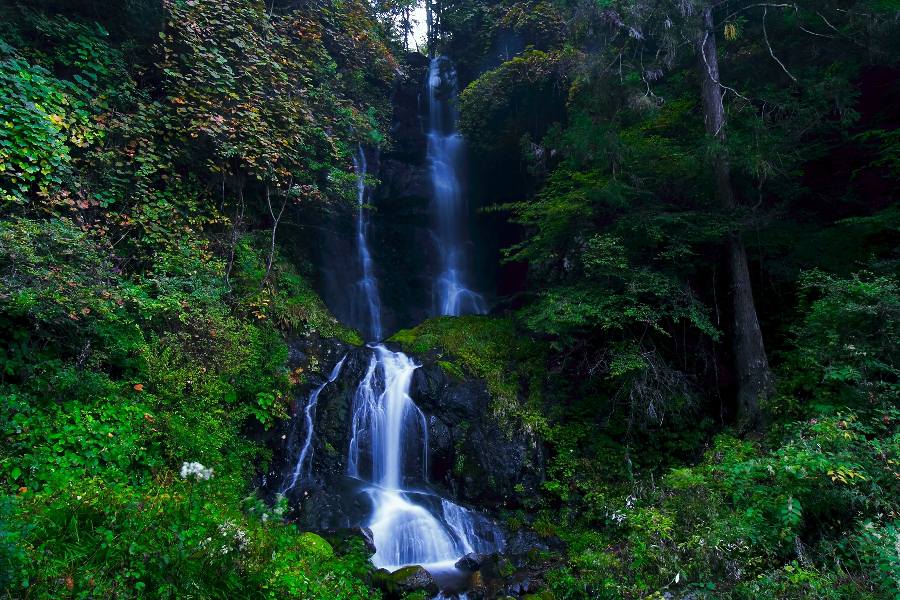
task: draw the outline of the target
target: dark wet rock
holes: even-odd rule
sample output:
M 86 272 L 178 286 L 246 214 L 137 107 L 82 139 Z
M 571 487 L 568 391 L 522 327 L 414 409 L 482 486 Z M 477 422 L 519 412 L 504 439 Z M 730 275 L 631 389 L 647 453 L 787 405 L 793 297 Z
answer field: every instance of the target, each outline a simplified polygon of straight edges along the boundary
M 422 566 L 415 565 L 405 567 L 393 572 L 383 569 L 379 569 L 373 573 L 373 582 L 375 586 L 384 591 L 388 598 L 399 598 L 405 594 L 421 590 L 432 596 L 438 593 L 438 587 L 432 575 Z
M 367 524 L 371 509 L 371 502 L 361 482 L 355 479 L 341 476 L 330 478 L 327 485 L 293 490 L 286 495 L 300 524 L 305 528 L 318 531 L 341 529 L 359 529 Z
M 369 527 L 362 527 L 358 530 L 364 542 L 366 550 L 371 554 L 374 554 L 376 551 L 374 540 L 374 535 L 372 531 Z
M 376 197 L 381 211 L 409 211 L 425 213 L 428 209 L 428 204 L 432 191 L 433 186 L 428 165 L 422 164 L 412 164 L 387 157 L 382 162 L 379 174 L 380 184 L 376 191 Z
M 490 581 L 503 580 L 515 574 L 516 568 L 510 559 L 504 555 L 498 554 L 493 554 L 484 557 L 479 569 L 484 579 Z
M 388 157 L 410 164 L 420 164 L 424 162 L 427 142 L 424 125 L 422 121 L 423 107 L 422 103 L 428 100 L 423 96 L 430 62 L 427 56 L 417 53 L 407 53 L 405 63 L 406 69 L 395 79 L 392 100 L 393 114 L 392 118 L 391 133 L 394 142 Z
M 505 552 L 510 555 L 524 555 L 536 551 L 546 551 L 550 549 L 549 545 L 535 532 L 527 529 L 520 529 L 508 536 Z
M 366 527 L 359 528 L 320 530 L 317 533 L 330 544 L 336 555 L 341 556 L 359 552 L 361 545 L 369 557 L 375 553 L 371 531 Z
M 424 93 L 430 59 L 418 53 L 409 53 L 403 70 L 395 80 L 392 101 L 393 110 L 391 136 L 394 142 L 382 155 L 376 172 L 378 183 L 372 191 L 371 204 L 375 207 L 370 216 L 369 241 L 375 265 L 388 266 L 377 273 L 383 309 L 383 323 L 386 333 L 414 325 L 430 317 L 433 264 L 429 263 L 433 241 L 430 230 L 433 224 L 430 200 L 433 189 L 426 157 L 427 137 L 423 121 Z
M 432 481 L 445 484 L 456 496 L 473 503 L 488 507 L 514 504 L 518 495 L 516 488 L 520 484 L 526 493 L 538 488 L 543 480 L 543 447 L 536 435 L 521 427 L 504 426 L 493 414 L 491 408 L 491 396 L 484 382 L 475 378 L 459 377 L 458 372 L 448 372 L 435 355 L 421 358 L 423 366 L 414 373 L 411 390 L 414 399 L 422 410 L 430 416 L 429 435 L 436 441 L 431 451 L 429 469 Z
M 463 571 L 478 571 L 484 559 L 484 555 L 473 552 L 468 554 L 467 554 L 455 563 L 455 567 Z
M 559 566 L 559 557 L 536 560 L 523 560 L 501 554 L 492 554 L 483 558 L 480 570 L 472 575 L 468 599 L 473 600 L 493 600 L 499 598 L 525 598 L 537 593 L 540 599 L 540 594 L 546 590 L 546 584 L 542 575 L 549 570 Z

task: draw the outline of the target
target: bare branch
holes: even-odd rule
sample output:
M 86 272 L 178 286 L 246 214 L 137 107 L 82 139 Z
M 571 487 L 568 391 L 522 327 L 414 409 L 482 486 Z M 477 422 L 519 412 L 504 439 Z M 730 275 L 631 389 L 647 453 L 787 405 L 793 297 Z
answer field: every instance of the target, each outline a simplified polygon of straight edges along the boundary
M 823 20 L 826 25 L 834 31 L 839 33 L 839 30 L 829 22 L 827 18 L 821 13 L 817 11 L 818 16 Z
M 788 70 L 782 62 L 775 54 L 769 40 L 766 24 L 768 6 L 763 6 L 763 14 L 762 27 L 764 35 L 764 39 L 770 55 L 773 59 L 791 79 L 794 83 L 798 83 L 798 81 Z
M 273 264 L 275 251 L 276 234 L 278 226 L 287 205 L 287 198 L 283 202 L 277 216 L 275 214 L 272 205 L 269 185 L 266 185 L 266 199 L 268 208 L 273 221 L 271 236 L 271 244 L 267 264 L 265 276 L 263 280 L 263 284 L 268 281 Z
M 740 98 L 747 102 L 748 104 L 752 104 L 750 100 L 735 89 L 725 85 L 719 81 L 719 79 L 713 76 L 711 67 L 702 48 L 705 47 L 709 39 L 710 31 L 707 30 L 701 45 L 701 52 L 700 52 L 707 70 L 710 80 L 712 81 L 721 88 L 726 91 L 730 91 Z
M 728 21 L 738 14 L 758 7 L 787 8 L 793 8 L 796 12 L 798 8 L 796 4 L 785 4 L 763 3 L 755 3 L 741 8 L 734 11 L 725 17 L 724 21 Z

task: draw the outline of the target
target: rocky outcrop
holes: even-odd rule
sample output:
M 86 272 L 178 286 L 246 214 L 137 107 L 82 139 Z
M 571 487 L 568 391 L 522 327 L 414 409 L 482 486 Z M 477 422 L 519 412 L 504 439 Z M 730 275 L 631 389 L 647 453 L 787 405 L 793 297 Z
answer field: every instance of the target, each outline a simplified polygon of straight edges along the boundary
M 430 59 L 423 54 L 412 52 L 404 56 L 405 71 L 395 80 L 392 100 L 393 114 L 390 134 L 395 143 L 386 157 L 390 159 L 413 165 L 424 164 L 427 142 L 423 120 L 427 107 L 427 99 L 424 94 Z
M 429 468 L 433 481 L 444 485 L 457 497 L 478 505 L 492 508 L 516 503 L 517 489 L 534 492 L 543 479 L 543 447 L 536 435 L 521 428 L 513 428 L 499 421 L 491 409 L 491 396 L 484 382 L 478 379 L 462 378 L 448 371 L 440 361 L 425 357 L 421 368 L 416 371 L 412 384 L 414 400 L 429 417 L 431 453 Z
M 382 153 L 377 174 L 378 184 L 373 191 L 372 202 L 375 208 L 371 220 L 370 237 L 374 261 L 379 265 L 391 265 L 380 276 L 380 290 L 385 313 L 385 329 L 391 331 L 418 323 L 430 316 L 433 265 L 429 263 L 433 241 L 430 231 L 432 217 L 429 209 L 432 190 L 429 166 L 426 159 L 427 137 L 423 123 L 426 107 L 425 87 L 429 62 L 427 57 L 417 53 L 409 53 L 406 58 L 406 69 L 395 82 L 393 98 L 392 145 Z
M 414 374 L 410 394 L 424 414 L 428 430 L 429 452 L 427 468 L 428 481 L 415 484 L 438 488 L 440 494 L 481 510 L 516 504 L 517 489 L 530 491 L 539 486 L 543 476 L 543 448 L 537 437 L 518 427 L 511 432 L 491 414 L 491 395 L 483 381 L 450 373 L 435 357 L 416 357 L 421 365 Z M 372 355 L 371 348 L 350 346 L 337 342 L 295 340 L 291 345 L 291 368 L 317 371 L 308 375 L 308 384 L 297 388 L 293 420 L 266 435 L 275 455 L 264 486 L 273 497 L 293 470 L 302 442 L 302 412 L 308 400 L 310 389 L 322 383 L 336 362 L 346 355 L 339 377 L 320 392 L 314 418 L 312 457 L 313 480 L 286 493 L 294 516 L 305 526 L 319 531 L 362 527 L 371 507 L 360 481 L 346 476 L 348 448 L 350 444 L 353 400 L 359 383 L 366 374 Z M 407 452 L 407 473 L 423 473 L 427 470 L 420 452 Z
M 424 414 L 429 438 L 428 483 L 416 482 L 415 502 L 435 514 L 441 514 L 441 497 L 448 497 L 482 514 L 484 525 L 491 522 L 484 514 L 503 505 L 515 505 L 518 485 L 534 489 L 543 477 L 543 453 L 540 441 L 519 427 L 511 432 L 493 416 L 489 391 L 483 381 L 465 375 L 431 355 L 416 357 L 418 363 L 409 392 Z M 353 403 L 358 385 L 368 371 L 372 355 L 371 348 L 350 346 L 334 340 L 298 339 L 291 342 L 290 367 L 306 374 L 306 384 L 297 387 L 295 417 L 266 436 L 275 456 L 263 487 L 273 499 L 294 467 L 298 452 L 298 428 L 310 391 L 325 382 L 335 363 L 344 358 L 339 376 L 321 391 L 314 417 L 315 432 L 312 459 L 313 481 L 305 481 L 288 492 L 289 516 L 306 529 L 321 533 L 338 551 L 361 538 L 370 553 L 374 553 L 372 533 L 365 528 L 372 510 L 367 483 L 346 475 Z M 381 590 L 386 598 L 399 598 L 419 590 L 432 597 L 439 589 L 465 591 L 470 600 L 523 597 L 547 588 L 542 575 L 556 566 L 564 549 L 558 540 L 547 540 L 525 528 L 510 532 L 496 531 L 504 554 L 468 554 L 460 559 L 452 573 L 430 573 L 419 565 L 390 572 L 382 569 L 372 573 L 372 585 Z M 420 452 L 409 452 L 406 473 L 422 473 L 426 467 Z M 430 485 L 439 495 L 427 493 Z

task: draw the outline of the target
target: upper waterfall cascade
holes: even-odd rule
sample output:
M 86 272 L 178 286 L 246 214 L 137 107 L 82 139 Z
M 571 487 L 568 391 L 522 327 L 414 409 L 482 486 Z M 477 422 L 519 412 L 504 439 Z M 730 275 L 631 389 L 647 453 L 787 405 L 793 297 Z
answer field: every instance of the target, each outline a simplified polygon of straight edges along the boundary
M 434 283 L 434 313 L 440 315 L 457 316 L 465 314 L 483 314 L 487 312 L 486 302 L 482 296 L 468 287 L 467 254 L 468 239 L 464 233 L 467 214 L 467 203 L 462 191 L 459 172 L 463 153 L 463 140 L 456 128 L 457 116 L 454 101 L 458 91 L 455 67 L 446 57 L 436 57 L 431 60 L 428 75 L 428 92 L 429 126 L 427 137 L 427 155 L 433 189 L 433 207 L 435 218 L 434 237 L 439 257 L 440 271 Z M 442 99 L 449 94 L 452 101 Z

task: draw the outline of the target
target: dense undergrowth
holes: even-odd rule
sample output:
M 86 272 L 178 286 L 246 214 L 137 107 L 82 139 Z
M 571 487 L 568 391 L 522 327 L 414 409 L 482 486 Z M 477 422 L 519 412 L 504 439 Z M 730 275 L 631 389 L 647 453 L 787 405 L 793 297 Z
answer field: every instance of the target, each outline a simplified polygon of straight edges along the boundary
M 292 382 L 286 369 L 287 347 L 273 321 L 290 320 L 300 333 L 335 335 L 342 330 L 287 263 L 278 262 L 269 291 L 260 293 L 266 256 L 249 242 L 238 245 L 231 291 L 223 283 L 224 262 L 174 255 L 153 262 L 139 279 L 117 275 L 109 259 L 96 251 L 95 242 L 64 220 L 45 223 L 21 220 L 5 222 L 0 229 L 3 336 L 13 342 L 3 356 L 2 412 L 3 434 L 2 470 L 11 495 L 4 497 L 3 585 L 12 597 L 111 597 L 147 593 L 154 597 L 370 597 L 363 580 L 365 555 L 338 559 L 324 540 L 282 524 L 276 513 L 252 495 L 248 484 L 267 459 L 265 450 L 247 439 L 244 429 L 255 420 L 266 426 L 287 414 Z M 211 470 L 210 475 L 185 473 L 183 465 L 196 462 Z M 296 314 L 296 302 L 302 297 L 303 314 Z
M 900 314 L 896 278 L 866 275 L 844 279 L 813 272 L 804 277 L 806 294 L 779 369 L 779 394 L 767 407 L 769 434 L 749 439 L 692 418 L 669 420 L 666 428 L 628 429 L 629 415 L 610 407 L 607 394 L 559 397 L 560 374 L 546 376 L 547 346 L 510 318 L 480 317 L 432 320 L 392 338 L 414 352 L 436 350 L 450 368 L 485 378 L 498 398 L 509 397 L 540 416 L 539 430 L 551 453 L 542 493 L 536 497 L 520 495 L 505 517 L 510 529 L 529 526 L 541 535 L 567 542 L 563 556 L 534 556 L 560 561 L 547 576 L 554 599 L 660 597 L 664 592 L 713 598 L 894 598 L 900 593 L 900 521 L 900 415 L 895 357 Z M 511 427 L 520 426 L 523 413 L 511 410 L 501 414 Z M 508 387 L 531 381 L 538 389 Z M 535 368 L 542 373 L 537 383 L 528 374 Z
M 900 598 L 898 515 L 898 298 L 896 126 L 897 122 L 896 2 L 796 3 L 612 0 L 589 3 L 463 1 L 452 4 L 441 17 L 448 48 L 472 69 L 460 98 L 460 126 L 468 141 L 487 210 L 520 225 L 520 236 L 505 251 L 506 262 L 528 268 L 519 286 L 514 320 L 471 324 L 451 333 L 452 323 L 425 324 L 412 331 L 435 342 L 473 374 L 489 368 L 496 378 L 514 377 L 529 338 L 544 358 L 542 386 L 519 389 L 520 401 L 535 396 L 550 457 L 542 495 L 521 497 L 507 520 L 569 542 L 562 564 L 549 575 L 555 598 L 721 597 L 744 598 Z M 762 332 L 754 359 L 743 345 L 756 327 Z M 752 307 L 738 306 L 741 289 L 753 291 Z M 487 337 L 489 354 L 470 356 Z M 745 369 L 752 363 L 768 374 L 757 377 Z M 729 258 L 744 253 L 746 271 Z M 489 343 L 513 340 L 507 352 Z M 814 26 L 829 22 L 827 38 Z
M 344 4 L 340 10 L 270 14 L 262 2 L 131 2 L 99 10 L 95 2 L 0 2 L 0 337 L 4 340 L 0 358 L 0 594 L 4 598 L 372 598 L 363 548 L 343 546 L 337 554 L 324 539 L 283 523 L 281 506 L 266 506 L 253 492 L 253 480 L 269 459 L 268 451 L 247 434 L 288 416 L 293 386 L 304 383 L 305 374 L 287 371 L 287 336 L 335 337 L 360 344 L 359 335 L 336 322 L 310 284 L 311 269 L 302 248 L 280 243 L 284 231 L 298 226 L 297 214 L 324 210 L 351 196 L 350 150 L 355 138 L 377 139 L 392 58 L 364 6 Z M 299 89 L 315 85 L 315 94 L 297 94 Z

